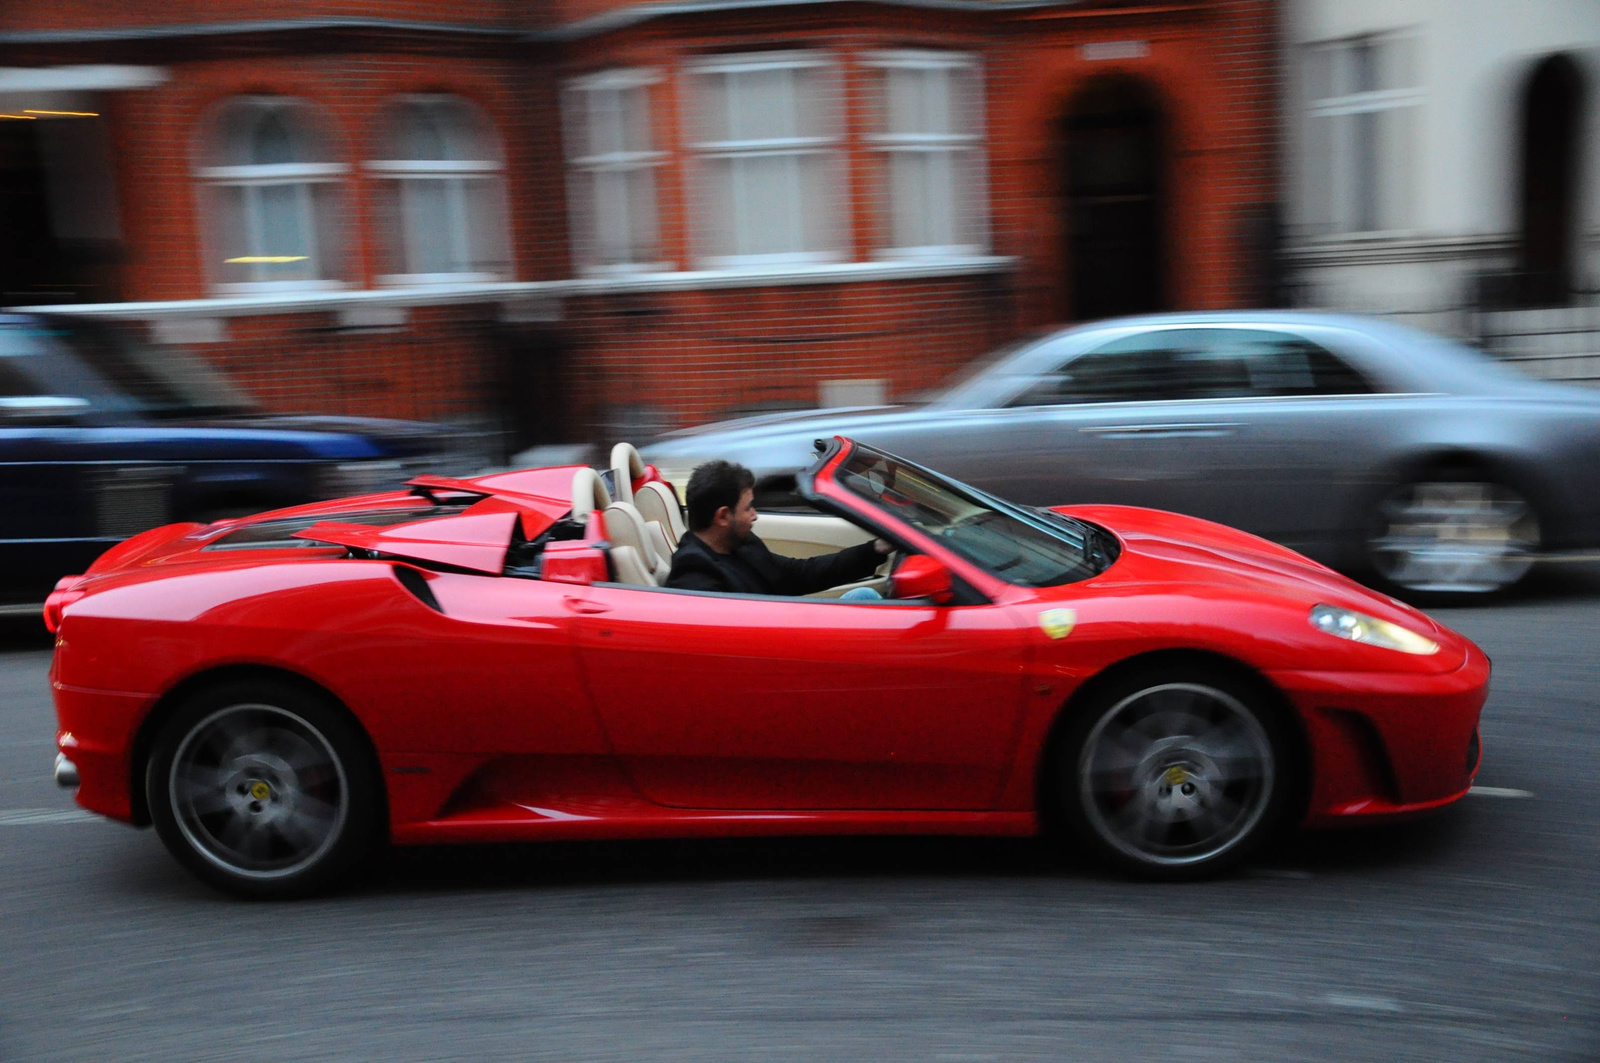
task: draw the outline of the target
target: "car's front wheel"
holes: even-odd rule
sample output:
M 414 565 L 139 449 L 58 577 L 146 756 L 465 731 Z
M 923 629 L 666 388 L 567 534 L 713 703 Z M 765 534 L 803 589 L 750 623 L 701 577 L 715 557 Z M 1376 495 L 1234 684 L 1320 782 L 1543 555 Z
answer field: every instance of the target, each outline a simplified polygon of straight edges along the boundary
M 1114 679 L 1095 692 L 1067 724 L 1056 775 L 1063 817 L 1072 832 L 1105 862 L 1146 878 L 1184 880 L 1219 874 L 1244 860 L 1279 826 L 1289 802 L 1292 747 L 1279 714 L 1255 685 L 1218 669 L 1159 667 Z
M 146 775 L 147 798 L 154 826 L 167 847 L 186 868 L 211 885 L 237 895 L 265 899 L 299 896 L 332 886 L 366 856 L 376 838 L 379 806 L 376 775 L 362 740 L 344 714 L 325 698 L 287 683 L 245 682 L 216 686 L 191 698 L 171 717 L 155 742 Z

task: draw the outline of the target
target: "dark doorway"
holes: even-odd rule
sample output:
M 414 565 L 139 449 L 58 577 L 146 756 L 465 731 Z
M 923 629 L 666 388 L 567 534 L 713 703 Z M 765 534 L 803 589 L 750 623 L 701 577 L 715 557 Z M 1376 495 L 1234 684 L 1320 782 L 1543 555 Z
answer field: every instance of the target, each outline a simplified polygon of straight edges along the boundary
M 1555 55 L 1540 62 L 1529 81 L 1523 104 L 1520 261 L 1522 298 L 1528 305 L 1559 305 L 1569 302 L 1573 286 L 1574 211 L 1579 172 L 1583 85 L 1579 69 L 1567 56 Z
M 55 242 L 52 236 L 35 120 L 0 120 L 0 306 L 55 300 L 37 297 L 41 291 L 52 292 L 57 271 Z
M 10 119 L 0 119 L 0 306 L 117 300 L 117 270 L 120 264 L 121 244 L 106 131 L 97 119 Z
M 1122 75 L 1092 80 L 1070 100 L 1062 130 L 1065 147 L 1067 224 L 1065 261 L 1069 280 L 1064 317 L 1081 320 L 1166 309 L 1168 304 L 1165 245 L 1165 210 L 1166 132 L 1162 109 L 1152 89 L 1142 80 Z

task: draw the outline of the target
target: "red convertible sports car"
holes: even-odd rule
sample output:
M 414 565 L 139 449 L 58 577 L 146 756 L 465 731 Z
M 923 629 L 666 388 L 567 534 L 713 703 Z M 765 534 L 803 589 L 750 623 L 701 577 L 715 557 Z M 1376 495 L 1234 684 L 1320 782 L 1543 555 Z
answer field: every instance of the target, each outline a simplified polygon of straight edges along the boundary
M 57 641 L 51 676 L 59 719 L 57 775 L 87 810 L 154 828 L 183 865 L 216 887 L 260 898 L 302 894 L 349 875 L 378 845 L 638 837 L 885 833 L 1028 835 L 1043 831 L 1135 873 L 1168 879 L 1213 874 L 1240 861 L 1280 827 L 1369 821 L 1446 806 L 1466 793 L 1479 762 L 1478 723 L 1490 662 L 1471 641 L 1286 549 L 1227 527 L 1153 510 L 1111 506 L 1019 507 L 843 437 L 832 439 L 797 486 L 812 511 L 762 514 L 757 530 L 777 553 L 815 555 L 878 536 L 897 548 L 873 580 L 881 600 L 840 599 L 842 586 L 805 599 L 665 589 L 671 545 L 685 533 L 676 494 L 623 443 L 608 470 L 549 468 L 459 480 L 419 477 L 410 490 L 310 505 L 243 519 L 162 527 L 128 540 L 58 587 L 45 608 Z

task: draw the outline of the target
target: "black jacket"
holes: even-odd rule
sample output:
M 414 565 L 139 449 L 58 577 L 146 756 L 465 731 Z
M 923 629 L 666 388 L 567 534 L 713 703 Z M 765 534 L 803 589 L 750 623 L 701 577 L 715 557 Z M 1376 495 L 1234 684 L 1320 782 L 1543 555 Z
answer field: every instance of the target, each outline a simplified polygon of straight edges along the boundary
M 798 559 L 772 553 L 763 541 L 753 534 L 730 554 L 718 554 L 692 532 L 685 532 L 673 557 L 667 588 L 788 596 L 800 596 L 869 577 L 883 559 L 871 541 L 828 555 Z

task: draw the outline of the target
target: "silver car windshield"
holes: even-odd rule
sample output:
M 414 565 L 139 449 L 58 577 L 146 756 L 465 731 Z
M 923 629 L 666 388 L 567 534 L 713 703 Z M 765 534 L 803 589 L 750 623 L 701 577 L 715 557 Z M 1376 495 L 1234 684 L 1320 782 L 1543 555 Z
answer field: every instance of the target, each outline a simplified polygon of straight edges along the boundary
M 1105 570 L 1115 558 L 1118 548 L 1113 536 L 1091 524 L 1048 511 L 1034 511 L 1015 506 L 903 460 L 858 444 L 836 477 L 838 483 L 893 518 L 919 529 L 964 559 L 1008 583 L 1033 587 L 1056 586 L 1089 578 Z

